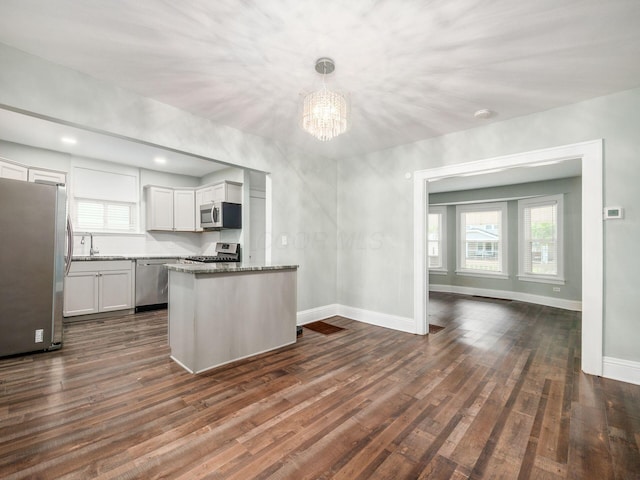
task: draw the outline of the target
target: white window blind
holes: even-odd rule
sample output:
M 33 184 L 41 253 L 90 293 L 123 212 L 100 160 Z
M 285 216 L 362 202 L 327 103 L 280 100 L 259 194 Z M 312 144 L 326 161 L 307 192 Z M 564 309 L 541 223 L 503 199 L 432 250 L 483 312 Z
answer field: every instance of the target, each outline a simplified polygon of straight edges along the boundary
M 125 232 L 135 232 L 137 225 L 135 211 L 136 211 L 135 204 L 105 202 L 97 200 L 75 198 L 77 217 L 76 221 L 77 229 L 81 231 L 102 231 Z
M 519 257 L 519 277 L 555 278 L 561 279 L 563 272 L 562 243 L 562 194 L 519 201 L 519 225 L 520 237 L 519 246 L 520 250 Z
M 136 232 L 138 228 L 138 220 L 137 216 L 139 196 L 138 179 L 137 174 L 121 173 L 82 167 L 75 167 L 73 171 L 73 184 L 76 228 L 80 231 L 94 231 L 119 233 Z
M 457 272 L 462 273 L 475 273 L 495 275 L 500 274 L 507 274 L 506 257 L 507 204 L 503 202 L 498 203 L 470 205 L 460 205 L 456 207 L 458 219 L 458 263 Z

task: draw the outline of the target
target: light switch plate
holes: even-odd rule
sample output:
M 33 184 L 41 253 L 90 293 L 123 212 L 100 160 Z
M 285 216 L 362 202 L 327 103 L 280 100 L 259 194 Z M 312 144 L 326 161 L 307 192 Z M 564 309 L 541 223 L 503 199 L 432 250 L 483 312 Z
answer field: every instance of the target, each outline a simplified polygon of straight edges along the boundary
M 623 218 L 624 214 L 624 209 L 621 207 L 616 207 L 608 207 L 604 208 L 604 218 L 605 220 L 612 219 L 619 219 Z

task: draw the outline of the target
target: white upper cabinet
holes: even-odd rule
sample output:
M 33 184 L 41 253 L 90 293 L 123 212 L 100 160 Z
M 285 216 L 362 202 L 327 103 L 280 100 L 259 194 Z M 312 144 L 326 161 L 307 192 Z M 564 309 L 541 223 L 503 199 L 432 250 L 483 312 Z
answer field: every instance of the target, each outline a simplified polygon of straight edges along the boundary
M 187 190 L 174 190 L 174 231 L 195 231 L 195 219 L 194 215 L 195 201 L 195 191 L 191 189 Z
M 46 170 L 29 168 L 28 173 L 28 182 L 34 182 L 43 181 L 58 184 L 66 184 L 66 174 L 63 172 L 59 172 L 50 170 Z
M 45 169 L 32 168 L 0 157 L 0 178 L 5 178 L 23 181 L 36 182 L 40 181 L 58 184 L 66 184 L 66 176 L 65 172 Z
M 195 231 L 195 218 L 194 214 L 195 204 L 195 191 L 192 189 L 176 189 L 165 187 L 145 186 L 146 194 L 147 230 L 174 231 L 187 231 L 191 232 Z
M 214 186 L 209 186 L 202 188 L 198 188 L 196 191 L 198 206 L 202 204 L 212 203 L 214 200 Z
M 145 186 L 146 198 L 146 230 L 183 231 L 187 232 L 202 231 L 199 210 L 201 205 L 216 202 L 242 203 L 242 183 L 225 181 L 216 184 L 195 188 L 178 188 L 151 186 Z
M 221 184 L 214 185 L 214 201 L 228 202 L 242 204 L 242 184 L 240 183 L 226 181 Z
M 171 188 L 149 186 L 151 187 L 146 187 L 146 230 L 174 231 L 173 211 L 174 205 L 174 190 Z
M 28 167 L 4 160 L 0 160 L 0 178 L 4 178 L 25 181 L 27 181 L 28 177 Z

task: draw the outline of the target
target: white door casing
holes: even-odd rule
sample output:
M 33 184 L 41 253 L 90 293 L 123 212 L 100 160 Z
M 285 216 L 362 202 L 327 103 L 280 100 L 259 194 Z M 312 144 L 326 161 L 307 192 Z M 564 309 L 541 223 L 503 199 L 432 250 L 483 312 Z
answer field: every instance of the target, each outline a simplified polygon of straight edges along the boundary
M 603 366 L 603 222 L 602 218 L 603 198 L 603 139 L 567 145 L 517 154 L 417 171 L 414 174 L 414 309 L 415 334 L 428 334 L 428 278 L 426 240 L 428 204 L 428 181 L 472 173 L 480 173 L 492 170 L 534 165 L 558 161 L 580 159 L 582 166 L 582 346 L 582 369 L 585 373 L 602 376 Z

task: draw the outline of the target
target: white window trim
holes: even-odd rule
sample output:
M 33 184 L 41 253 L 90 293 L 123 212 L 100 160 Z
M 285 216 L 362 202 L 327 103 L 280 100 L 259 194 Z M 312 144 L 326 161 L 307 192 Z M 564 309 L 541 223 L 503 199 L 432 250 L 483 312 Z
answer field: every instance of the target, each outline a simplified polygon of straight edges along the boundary
M 471 270 L 460 270 L 458 269 L 455 271 L 456 275 L 463 276 L 484 278 L 501 279 L 505 279 L 505 280 L 510 278 L 509 274 L 501 272 L 493 272 L 493 273 L 489 271 L 483 272 Z
M 508 269 L 508 219 L 508 206 L 507 202 L 496 202 L 492 203 L 472 204 L 456 205 L 456 267 L 455 274 L 463 276 L 472 276 L 477 277 L 507 279 L 509 278 Z M 489 210 L 499 210 L 501 213 L 501 232 L 499 244 L 499 254 L 501 271 L 497 272 L 475 270 L 471 269 L 461 268 L 462 260 L 462 251 L 464 244 L 462 240 L 461 215 L 462 213 Z
M 545 196 L 525 199 L 518 201 L 518 271 L 517 278 L 522 281 L 539 283 L 563 285 L 566 283 L 564 275 L 564 197 L 563 194 Z M 525 272 L 525 260 L 524 256 L 525 252 L 524 211 L 525 207 L 536 206 L 557 205 L 557 275 L 538 274 Z
M 447 234 L 447 206 L 433 206 L 428 209 L 429 214 L 441 214 L 440 237 L 441 267 L 435 268 L 428 268 L 429 273 L 439 274 L 443 275 L 448 273 L 447 246 L 448 241 Z M 427 245 L 429 241 L 428 236 L 428 223 L 427 226 Z
M 69 188 L 69 212 L 74 222 L 77 222 L 77 213 L 76 198 L 84 198 L 80 196 L 76 197 L 76 179 L 74 174 L 76 168 L 100 171 L 107 173 L 125 175 L 135 177 L 134 181 L 136 186 L 135 201 L 122 203 L 130 203 L 134 204 L 135 217 L 135 223 L 134 230 L 130 231 L 104 230 L 96 230 L 91 233 L 100 233 L 100 235 L 129 236 L 144 236 L 145 233 L 142 228 L 140 185 L 140 169 L 138 168 L 90 159 L 80 158 L 72 160 L 68 184 Z M 88 232 L 76 231 L 76 234 L 90 233 Z M 114 203 L 121 203 L 117 201 Z
M 518 274 L 517 278 L 522 281 L 537 283 L 551 284 L 562 285 L 566 284 L 566 280 L 564 278 L 560 278 L 553 276 L 544 275 L 526 274 Z
M 139 220 L 138 218 L 139 204 L 134 202 L 125 202 L 104 200 L 78 197 L 74 197 L 74 205 L 76 214 L 73 218 L 79 231 L 87 231 L 99 233 L 128 234 L 137 233 L 139 230 Z M 103 209 L 103 215 L 102 224 L 105 228 L 91 228 L 80 223 L 79 214 L 79 203 L 91 203 L 101 205 Z M 116 206 L 127 207 L 129 210 L 129 217 L 131 221 L 129 225 L 130 228 L 122 229 L 113 228 L 113 225 L 106 225 L 109 218 L 107 214 L 107 208 L 111 206 Z
M 448 270 L 446 270 L 430 268 L 428 271 L 429 274 L 438 275 L 443 275 L 443 276 L 448 274 Z

